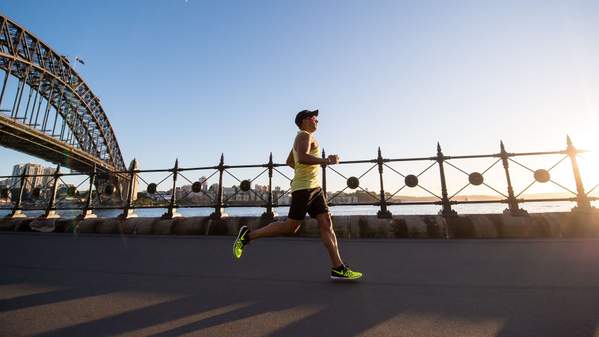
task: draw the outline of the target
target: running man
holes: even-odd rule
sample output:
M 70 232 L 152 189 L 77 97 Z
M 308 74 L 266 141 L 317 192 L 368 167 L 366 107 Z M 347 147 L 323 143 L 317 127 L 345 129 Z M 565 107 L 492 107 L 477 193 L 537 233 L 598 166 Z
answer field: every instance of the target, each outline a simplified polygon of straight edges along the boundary
M 273 222 L 259 229 L 251 231 L 245 225 L 241 227 L 233 246 L 233 254 L 235 258 L 239 259 L 248 243 L 260 238 L 278 236 L 297 233 L 307 213 L 318 221 L 321 239 L 329 254 L 332 266 L 330 279 L 357 279 L 362 277 L 362 273 L 353 271 L 341 261 L 336 235 L 334 231 L 331 218 L 324 193 L 321 188 L 318 173 L 321 165 L 339 164 L 339 156 L 330 154 L 326 159 L 320 157 L 320 148 L 314 136 L 318 123 L 318 110 L 311 111 L 303 110 L 298 113 L 295 118 L 295 124 L 300 128 L 286 162 L 290 167 L 294 168 L 294 177 L 291 183 L 292 197 L 288 218 L 284 221 Z

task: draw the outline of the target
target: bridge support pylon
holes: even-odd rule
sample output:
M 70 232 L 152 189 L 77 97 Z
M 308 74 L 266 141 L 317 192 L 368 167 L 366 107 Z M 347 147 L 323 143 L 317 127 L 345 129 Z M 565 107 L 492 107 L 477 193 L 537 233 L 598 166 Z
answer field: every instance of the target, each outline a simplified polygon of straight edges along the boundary
M 125 194 L 126 196 L 125 206 L 122 213 L 118 217 L 122 219 L 134 218 L 139 216 L 134 212 L 134 202 L 137 198 L 138 186 L 138 178 L 137 176 L 138 164 L 136 159 L 133 159 L 129 167 L 129 174 L 128 179 L 120 179 L 119 184 L 122 192 L 121 195 Z

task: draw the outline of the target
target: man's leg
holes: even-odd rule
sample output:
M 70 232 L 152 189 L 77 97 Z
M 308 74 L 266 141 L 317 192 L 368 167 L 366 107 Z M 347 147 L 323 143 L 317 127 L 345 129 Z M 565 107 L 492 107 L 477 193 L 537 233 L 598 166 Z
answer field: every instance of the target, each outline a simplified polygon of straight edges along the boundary
M 290 207 L 289 217 L 284 221 L 276 221 L 256 230 L 250 231 L 247 226 L 242 226 L 238 235 L 233 245 L 233 255 L 238 259 L 240 258 L 246 245 L 253 240 L 265 237 L 282 236 L 280 235 L 292 234 L 298 231 L 305 216 L 308 205 L 309 190 L 300 190 L 292 193 L 292 201 Z
M 353 271 L 341 261 L 337 241 L 336 235 L 333 229 L 331 218 L 329 212 L 325 213 L 320 213 L 316 215 L 320 230 L 321 238 L 329 254 L 333 268 L 331 270 L 331 279 L 336 280 L 355 280 L 360 279 L 363 275 L 361 272 Z
M 332 221 L 329 212 L 316 215 L 316 217 L 319 226 L 321 239 L 327 250 L 330 257 L 333 269 L 342 265 L 343 263 L 340 256 L 338 246 L 336 235 L 333 229 Z
M 284 221 L 279 221 L 273 222 L 259 229 L 250 231 L 249 236 L 249 240 L 252 241 L 259 238 L 268 237 L 278 236 L 296 233 L 299 229 L 301 225 L 302 220 L 297 220 L 288 218 Z
M 289 218 L 285 221 L 279 221 L 271 223 L 264 227 L 253 231 L 249 231 L 249 227 L 245 225 L 241 227 L 237 236 L 233 244 L 233 256 L 238 259 L 242 256 L 245 246 L 251 241 L 259 238 L 277 236 L 295 233 L 300 227 L 302 221 Z
M 292 234 L 296 233 L 299 229 L 307 211 L 309 198 L 309 190 L 299 190 L 292 192 L 291 204 L 287 219 L 284 221 L 279 221 L 273 222 L 259 229 L 251 231 L 248 238 L 250 241 L 258 238 L 278 236 Z

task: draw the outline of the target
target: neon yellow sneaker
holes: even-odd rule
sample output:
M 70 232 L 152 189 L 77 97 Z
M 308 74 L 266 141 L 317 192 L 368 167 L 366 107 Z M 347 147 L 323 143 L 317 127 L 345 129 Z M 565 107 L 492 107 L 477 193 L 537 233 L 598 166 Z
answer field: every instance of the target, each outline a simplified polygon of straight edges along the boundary
M 249 239 L 247 235 L 249 232 L 249 228 L 245 225 L 240 228 L 240 229 L 235 241 L 234 240 L 233 249 L 233 256 L 237 259 L 238 259 L 242 256 L 244 248 L 247 244 L 249 241 Z
M 348 265 L 343 265 L 339 267 L 331 269 L 331 274 L 330 278 L 333 280 L 355 280 L 360 279 L 363 275 L 361 272 L 353 271 L 350 269 Z

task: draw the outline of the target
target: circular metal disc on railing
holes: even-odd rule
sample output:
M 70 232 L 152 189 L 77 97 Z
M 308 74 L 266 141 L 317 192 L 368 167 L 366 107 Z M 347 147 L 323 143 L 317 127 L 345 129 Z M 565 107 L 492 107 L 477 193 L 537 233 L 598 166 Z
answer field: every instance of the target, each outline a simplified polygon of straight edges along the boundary
M 418 185 L 419 181 L 417 176 L 410 174 L 405 177 L 405 185 L 411 188 L 415 187 Z
M 191 188 L 193 193 L 200 193 L 202 189 L 202 183 L 199 181 L 197 181 L 193 183 Z
M 155 183 L 149 183 L 147 187 L 147 193 L 151 194 L 155 194 L 157 190 L 157 184 Z
M 539 169 L 534 172 L 534 177 L 537 182 L 541 183 L 545 183 L 549 181 L 550 179 L 550 172 L 544 169 Z
M 251 182 L 248 180 L 243 180 L 240 184 L 240 189 L 245 192 L 249 191 L 251 188 Z
M 38 187 L 37 187 L 33 189 L 32 193 L 32 197 L 35 199 L 39 199 L 41 195 L 41 189 Z
M 470 174 L 468 179 L 469 179 L 470 184 L 477 186 L 483 184 L 484 180 L 484 178 L 482 174 L 478 172 L 474 172 Z
M 359 178 L 353 176 L 347 179 L 347 186 L 351 189 L 355 189 L 359 187 Z
M 106 185 L 104 189 L 104 194 L 109 195 L 110 195 L 114 194 L 116 190 L 114 186 L 110 184 L 108 185 Z
M 0 198 L 5 199 L 9 198 L 9 189 L 7 188 L 2 188 L 0 191 Z
M 67 195 L 71 197 L 75 195 L 76 193 L 76 187 L 74 186 L 69 186 L 67 189 Z

